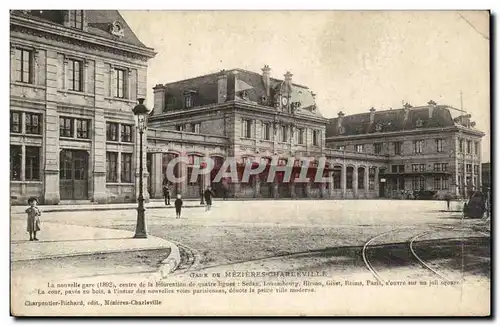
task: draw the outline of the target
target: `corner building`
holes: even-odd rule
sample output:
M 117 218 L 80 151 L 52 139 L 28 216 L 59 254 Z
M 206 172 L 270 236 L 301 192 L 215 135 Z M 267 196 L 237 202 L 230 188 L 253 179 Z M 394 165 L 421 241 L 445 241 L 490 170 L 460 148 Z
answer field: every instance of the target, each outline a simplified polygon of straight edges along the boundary
M 35 196 L 43 204 L 57 204 L 62 201 L 103 203 L 117 201 L 135 201 L 137 196 L 138 172 L 138 157 L 134 145 L 138 141 L 132 109 L 140 97 L 146 97 L 147 61 L 155 56 L 153 49 L 146 47 L 134 34 L 118 11 L 56 10 L 17 10 L 10 13 L 10 155 L 11 203 L 16 204 L 25 204 L 28 197 Z

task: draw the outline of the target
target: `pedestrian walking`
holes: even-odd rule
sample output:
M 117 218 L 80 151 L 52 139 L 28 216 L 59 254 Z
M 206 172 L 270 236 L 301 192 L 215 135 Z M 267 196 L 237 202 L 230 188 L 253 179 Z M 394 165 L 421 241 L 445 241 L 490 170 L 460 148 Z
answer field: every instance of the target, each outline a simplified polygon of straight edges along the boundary
M 206 211 L 209 211 L 211 208 L 212 202 L 212 198 L 214 195 L 213 191 L 212 191 L 210 186 L 208 186 L 204 192 L 204 197 L 206 205 Z
M 446 193 L 444 197 L 447 204 L 447 211 L 450 211 L 450 207 L 451 197 L 452 197 L 450 193 Z
M 183 203 L 182 199 L 181 198 L 181 194 L 177 194 L 177 198 L 174 203 L 175 208 L 176 212 L 176 219 L 180 219 L 181 217 L 181 211 Z
M 170 194 L 170 186 L 168 181 L 165 177 L 163 184 L 163 192 L 165 200 L 165 205 L 171 205 L 170 202 L 171 197 Z
M 30 237 L 29 241 L 36 241 L 40 240 L 36 237 L 36 232 L 41 230 L 40 225 L 40 218 L 41 212 L 39 208 L 37 206 L 37 199 L 33 197 L 29 198 L 28 203 L 31 206 L 27 208 L 25 212 L 27 213 L 27 233 L 28 231 Z

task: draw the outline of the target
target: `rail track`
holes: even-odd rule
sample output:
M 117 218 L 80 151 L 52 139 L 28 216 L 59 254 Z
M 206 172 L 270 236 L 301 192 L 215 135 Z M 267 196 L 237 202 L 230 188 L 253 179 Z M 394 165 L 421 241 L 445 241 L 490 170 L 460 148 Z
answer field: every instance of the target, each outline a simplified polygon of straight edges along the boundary
M 443 280 L 449 282 L 453 282 L 448 277 L 444 275 L 433 267 L 427 262 L 418 255 L 415 249 L 415 243 L 419 238 L 432 233 L 436 230 L 428 230 L 414 235 L 405 242 L 408 247 L 410 254 L 408 261 L 409 265 L 417 263 L 434 276 L 436 276 Z M 384 282 L 384 278 L 380 274 L 374 267 L 368 256 L 368 251 L 371 247 L 372 243 L 381 238 L 388 235 L 400 232 L 413 230 L 409 228 L 400 228 L 398 229 L 394 229 L 377 235 L 368 240 L 364 245 L 362 251 L 362 256 L 365 264 L 368 269 L 376 279 L 380 282 Z M 437 229 L 444 229 L 448 231 L 461 231 L 456 229 L 456 227 L 449 228 L 435 227 Z M 489 237 L 490 235 L 484 232 L 475 231 L 484 236 Z

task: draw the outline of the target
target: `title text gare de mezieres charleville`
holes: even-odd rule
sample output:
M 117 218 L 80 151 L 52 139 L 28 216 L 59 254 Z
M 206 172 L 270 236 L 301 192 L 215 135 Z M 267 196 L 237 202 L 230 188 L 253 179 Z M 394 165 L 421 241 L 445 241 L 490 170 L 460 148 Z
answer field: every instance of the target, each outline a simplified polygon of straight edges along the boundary
M 485 134 L 476 129 L 470 115 L 462 113 L 452 118 L 453 108 L 430 101 L 426 105 L 413 107 L 407 103 L 402 107 L 386 110 L 367 109 L 366 113 L 349 115 L 339 112 L 337 117 L 328 120 L 321 114 L 311 90 L 294 82 L 292 73 L 286 72 L 282 78 L 273 78 L 268 65 L 259 72 L 234 69 L 155 86 L 153 107 L 143 139 L 145 169 L 143 177 L 146 199 L 163 197 L 162 187 L 170 162 L 184 156 L 172 169 L 172 175 L 183 181 L 171 183 L 171 195 L 179 193 L 185 198 L 199 198 L 201 190 L 210 185 L 218 196 L 227 188 L 231 197 L 240 198 L 371 198 L 399 196 L 402 190 L 433 190 L 440 196 L 446 194 L 463 195 L 468 188 L 480 189 L 481 183 L 481 139 Z M 10 149 L 11 203 L 24 204 L 32 195 L 44 204 L 94 202 L 98 203 L 133 202 L 138 197 L 139 164 L 138 136 L 132 111 L 139 98 L 145 98 L 147 87 L 147 63 L 157 54 L 139 40 L 117 10 L 15 10 L 10 15 L 11 78 L 10 113 Z M 233 175 L 216 178 L 228 158 L 235 158 Z M 196 170 L 206 168 L 204 161 L 213 162 L 209 173 L 196 175 Z M 260 172 L 242 180 L 247 166 Z M 308 182 L 293 182 L 302 175 Z M 279 171 L 284 166 L 292 167 L 289 171 Z M 309 158 L 306 168 L 302 158 Z

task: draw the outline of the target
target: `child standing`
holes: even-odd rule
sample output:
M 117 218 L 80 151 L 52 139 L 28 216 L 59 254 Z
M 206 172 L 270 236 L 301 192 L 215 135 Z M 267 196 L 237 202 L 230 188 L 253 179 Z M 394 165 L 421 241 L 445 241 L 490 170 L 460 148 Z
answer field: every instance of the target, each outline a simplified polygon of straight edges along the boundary
M 177 198 L 174 203 L 176 212 L 176 219 L 180 219 L 181 217 L 181 210 L 183 202 L 181 198 L 181 194 L 177 194 Z
M 38 241 L 36 234 L 37 231 L 40 231 L 40 218 L 41 212 L 39 208 L 37 206 L 37 199 L 33 197 L 29 198 L 28 203 L 30 207 L 26 209 L 27 217 L 27 232 L 29 233 L 30 237 L 29 241 L 34 241 L 32 240 Z

